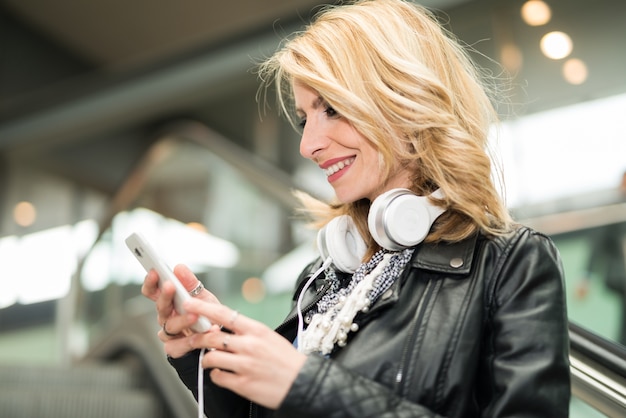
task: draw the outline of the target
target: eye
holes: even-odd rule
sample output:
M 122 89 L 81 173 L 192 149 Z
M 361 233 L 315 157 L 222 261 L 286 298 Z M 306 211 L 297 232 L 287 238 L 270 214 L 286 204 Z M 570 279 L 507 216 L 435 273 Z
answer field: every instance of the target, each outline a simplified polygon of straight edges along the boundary
M 305 127 L 306 123 L 306 118 L 301 118 L 299 122 L 298 121 L 298 126 L 301 130 L 302 129 Z
M 332 118 L 340 116 L 339 115 L 338 113 L 335 109 L 329 105 L 325 105 L 325 107 L 324 114 L 325 112 L 327 116 Z

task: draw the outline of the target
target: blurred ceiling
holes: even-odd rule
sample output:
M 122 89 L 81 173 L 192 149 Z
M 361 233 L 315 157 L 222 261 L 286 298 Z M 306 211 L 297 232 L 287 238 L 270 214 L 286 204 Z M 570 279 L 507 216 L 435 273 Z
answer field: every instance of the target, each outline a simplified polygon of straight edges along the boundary
M 301 27 L 322 2 L 315 0 L 233 0 L 226 2 L 191 0 L 53 0 L 0 0 L 0 164 L 22 164 L 62 175 L 82 185 L 113 195 L 134 164 L 155 139 L 164 124 L 182 117 L 201 121 L 241 147 L 253 153 L 257 151 L 258 105 L 255 101 L 257 81 L 251 70 L 254 59 L 272 52 L 283 35 Z M 626 3 L 622 0 L 563 0 L 550 2 L 554 19 L 544 28 L 531 28 L 521 22 L 519 10 L 524 0 L 431 0 L 420 3 L 445 12 L 454 33 L 481 53 L 498 60 L 505 45 L 513 44 L 525 62 L 517 73 L 516 100 L 526 104 L 522 112 L 533 112 L 625 91 L 626 60 L 622 43 L 626 36 Z M 562 81 L 560 64 L 543 58 L 537 48 L 539 37 L 549 29 L 570 32 L 576 44 L 575 53 L 587 62 L 591 75 L 586 85 L 573 87 Z M 290 157 L 284 155 L 274 162 L 279 165 Z
M 194 48 L 251 33 L 259 29 L 267 29 L 274 22 L 283 19 L 291 20 L 299 14 L 307 15 L 310 9 L 319 4 L 319 0 L 239 0 L 229 1 L 167 0 L 163 1 L 141 0 L 127 1 L 123 0 L 93 1 L 71 0 L 3 0 L 4 5 L 26 24 L 46 35 L 72 52 L 95 65 L 112 70 L 119 70 L 149 64 Z
M 107 193 L 113 193 L 142 153 L 155 139 L 160 125 L 181 116 L 200 118 L 205 115 L 223 125 L 250 125 L 249 121 L 238 121 L 231 111 L 241 109 L 240 101 L 253 102 L 257 82 L 250 73 L 253 58 L 272 51 L 282 35 L 299 28 L 324 3 L 317 0 L 233 0 L 226 2 L 190 0 L 89 0 L 0 0 L 0 36 L 3 59 L 0 64 L 0 155 L 19 164 L 51 171 Z M 431 0 L 423 3 L 430 7 L 444 8 L 464 3 L 469 0 Z M 221 100 L 217 111 L 209 104 Z
M 1 0 L 0 5 L 15 18 L 31 29 L 40 33 L 82 59 L 100 68 L 110 71 L 123 71 L 135 67 L 145 66 L 205 46 L 230 41 L 274 28 L 278 33 L 283 22 L 303 21 L 327 2 L 315 0 L 233 0 L 225 2 L 192 0 L 164 0 L 156 2 L 151 0 L 94 0 L 90 1 L 76 0 Z M 427 0 L 421 2 L 424 6 L 443 9 L 471 1 L 469 0 Z

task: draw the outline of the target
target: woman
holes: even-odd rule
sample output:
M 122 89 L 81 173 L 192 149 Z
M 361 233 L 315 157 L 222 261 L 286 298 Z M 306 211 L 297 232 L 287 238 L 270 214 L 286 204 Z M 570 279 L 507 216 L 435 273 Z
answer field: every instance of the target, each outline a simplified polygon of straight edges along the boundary
M 294 123 L 302 128 L 300 152 L 325 171 L 338 201 L 331 206 L 305 200 L 311 214 L 316 214 L 321 228 L 319 243 L 323 256 L 299 276 L 291 314 L 275 331 L 220 304 L 206 289 L 186 304 L 187 316 L 178 315 L 172 308 L 172 286 L 158 287 L 155 273 L 147 275 L 142 293 L 156 301 L 165 350 L 184 383 L 198 396 L 206 398 L 205 413 L 211 417 L 499 417 L 503 416 L 562 417 L 569 415 L 568 335 L 562 268 L 557 250 L 546 236 L 513 223 L 494 186 L 487 148 L 487 132 L 497 116 L 465 52 L 425 9 L 402 0 L 374 0 L 326 9 L 304 32 L 295 36 L 260 67 L 264 83 L 277 83 L 281 106 Z M 200 314 L 215 323 L 207 334 L 192 334 L 187 330 Z M 189 270 L 180 265 L 174 270 L 189 291 L 199 283 Z M 201 348 L 209 350 L 201 357 L 201 365 L 207 372 L 202 391 L 198 394 L 197 367 Z M 425 239 L 414 231 L 418 212 L 426 214 Z M 400 200 L 401 209 L 389 209 Z

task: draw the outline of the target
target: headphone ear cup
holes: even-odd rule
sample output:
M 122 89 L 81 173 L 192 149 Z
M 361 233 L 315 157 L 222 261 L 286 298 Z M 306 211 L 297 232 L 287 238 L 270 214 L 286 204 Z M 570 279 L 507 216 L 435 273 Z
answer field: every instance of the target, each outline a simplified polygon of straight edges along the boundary
M 414 246 L 423 241 L 428 234 L 432 225 L 436 219 L 444 210 L 431 204 L 426 196 L 418 196 L 408 189 L 393 189 L 384 193 L 374 200 L 370 208 L 368 219 L 368 225 L 370 232 L 377 243 L 382 247 L 391 251 L 395 251 Z
M 342 215 L 333 219 L 323 228 L 319 232 L 317 238 L 317 243 L 320 253 L 324 259 L 331 258 L 333 263 L 338 270 L 348 273 L 353 273 L 360 265 L 367 249 L 367 246 L 352 219 L 347 215 Z

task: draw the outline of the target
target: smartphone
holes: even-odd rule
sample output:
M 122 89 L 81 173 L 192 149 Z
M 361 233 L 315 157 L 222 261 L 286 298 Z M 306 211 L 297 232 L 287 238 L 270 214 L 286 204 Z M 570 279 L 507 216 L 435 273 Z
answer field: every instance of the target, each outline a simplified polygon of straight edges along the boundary
M 174 304 L 176 311 L 180 314 L 185 314 L 183 307 L 183 302 L 192 298 L 187 291 L 174 274 L 172 270 L 158 253 L 154 247 L 139 233 L 133 233 L 125 239 L 126 245 L 148 273 L 152 268 L 156 271 L 159 277 L 159 284 L 162 285 L 165 281 L 169 281 L 173 283 L 176 289 L 174 300 Z M 210 321 L 205 317 L 199 316 L 197 322 L 190 327 L 194 332 L 203 333 L 209 330 L 211 326 Z

